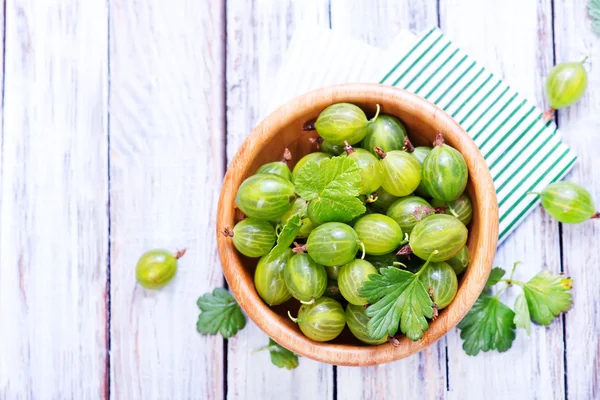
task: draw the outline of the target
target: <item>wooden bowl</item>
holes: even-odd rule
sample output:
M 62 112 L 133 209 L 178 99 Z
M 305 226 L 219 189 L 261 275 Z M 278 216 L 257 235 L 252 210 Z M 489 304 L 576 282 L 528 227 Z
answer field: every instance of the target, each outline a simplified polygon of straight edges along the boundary
M 406 357 L 423 349 L 438 340 L 459 322 L 473 305 L 483 289 L 491 268 L 496 249 L 498 236 L 498 207 L 494 185 L 484 159 L 475 144 L 462 128 L 445 112 L 420 97 L 400 89 L 374 84 L 347 84 L 316 90 L 296 98 L 275 111 L 257 126 L 239 149 L 226 174 L 220 197 L 217 224 L 218 247 L 225 277 L 233 294 L 246 314 L 269 336 L 281 345 L 298 354 L 318 361 L 339 365 L 362 366 L 386 363 Z M 317 133 L 303 131 L 303 126 L 307 121 L 314 120 L 325 107 L 338 102 L 351 102 L 363 108 L 369 117 L 373 116 L 376 104 L 381 105 L 382 113 L 393 115 L 401 119 L 415 145 L 431 145 L 438 130 L 443 133 L 447 143 L 461 152 L 469 168 L 469 182 L 467 190 L 473 205 L 473 221 L 470 226 L 468 244 L 471 262 L 459 283 L 457 295 L 451 304 L 443 310 L 435 321 L 431 321 L 428 329 L 421 340 L 414 342 L 402 336 L 398 347 L 387 343 L 375 346 L 364 345 L 352 336 L 347 327 L 339 337 L 330 342 L 316 342 L 306 338 L 287 315 L 288 309 L 295 316 L 300 304 L 294 300 L 272 308 L 264 303 L 255 290 L 253 276 L 257 260 L 247 258 L 238 253 L 230 239 L 218 232 L 235 224 L 234 200 L 239 186 L 264 163 L 280 159 L 285 147 L 289 148 L 294 157 L 290 167 L 304 155 L 318 149 L 310 140 Z

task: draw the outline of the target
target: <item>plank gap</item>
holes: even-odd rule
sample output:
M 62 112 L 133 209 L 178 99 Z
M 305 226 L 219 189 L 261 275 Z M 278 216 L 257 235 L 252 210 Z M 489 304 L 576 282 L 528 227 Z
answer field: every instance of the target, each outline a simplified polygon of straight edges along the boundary
M 332 396 L 333 400 L 337 400 L 338 396 L 337 389 L 337 366 L 335 365 L 332 366 L 333 376 L 333 380 L 332 378 L 333 383 L 333 387 Z
M 111 13 L 110 0 L 106 0 L 107 22 L 107 106 L 107 118 L 106 122 L 107 126 L 107 198 L 106 202 L 107 222 L 107 246 L 105 299 L 106 315 L 105 376 L 104 380 L 105 388 L 105 398 L 110 400 L 111 396 L 111 359 L 110 355 L 111 347 L 111 309 L 112 305 L 111 300 L 111 224 L 112 220 L 111 215 L 111 143 L 111 118 L 110 114 L 111 98 L 111 38 L 110 34 L 111 22 Z

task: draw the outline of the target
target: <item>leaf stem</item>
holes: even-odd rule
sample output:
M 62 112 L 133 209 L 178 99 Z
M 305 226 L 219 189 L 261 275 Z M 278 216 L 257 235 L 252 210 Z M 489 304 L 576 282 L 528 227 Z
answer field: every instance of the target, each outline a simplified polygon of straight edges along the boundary
M 513 277 L 517 266 L 518 265 L 523 263 L 521 261 L 517 261 L 513 263 L 513 266 L 509 279 L 508 278 L 509 284 L 513 281 Z
M 426 268 L 430 262 L 432 257 L 435 255 L 436 255 L 440 252 L 438 250 L 434 250 L 430 255 L 423 266 L 420 269 L 416 274 L 416 275 L 420 275 Z
M 250 354 L 252 355 L 259 352 L 263 351 L 267 349 L 269 349 L 270 345 L 269 345 L 262 347 L 251 352 Z

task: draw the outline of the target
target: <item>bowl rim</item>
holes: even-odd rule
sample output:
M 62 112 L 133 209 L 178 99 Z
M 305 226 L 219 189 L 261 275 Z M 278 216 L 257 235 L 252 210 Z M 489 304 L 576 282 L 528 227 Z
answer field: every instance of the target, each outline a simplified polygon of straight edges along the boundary
M 325 87 L 311 91 L 295 98 L 278 108 L 257 125 L 238 150 L 231 162 L 224 179 L 219 201 L 216 233 L 220 258 L 224 274 L 232 293 L 248 317 L 266 334 L 284 347 L 302 356 L 334 365 L 365 366 L 381 364 L 401 359 L 424 349 L 438 340 L 459 323 L 476 301 L 483 289 L 493 263 L 498 240 L 498 206 L 495 189 L 490 172 L 484 159 L 475 143 L 458 123 L 440 108 L 421 97 L 402 89 L 380 84 L 353 83 Z M 293 328 L 280 322 L 274 312 L 260 299 L 253 285 L 246 285 L 238 272 L 246 267 L 232 253 L 233 243 L 220 233 L 227 223 L 226 215 L 234 215 L 233 206 L 237 189 L 243 178 L 240 168 L 245 168 L 261 150 L 264 143 L 274 138 L 293 116 L 297 116 L 299 107 L 311 100 L 323 102 L 326 98 L 330 105 L 346 98 L 368 93 L 390 101 L 408 102 L 412 108 L 449 127 L 453 137 L 457 132 L 460 136 L 462 154 L 467 150 L 472 164 L 469 169 L 470 178 L 474 182 L 473 176 L 477 176 L 477 184 L 472 185 L 477 195 L 486 201 L 481 211 L 484 216 L 480 223 L 477 252 L 472 267 L 477 270 L 466 275 L 463 284 L 469 289 L 460 291 L 452 302 L 429 328 L 420 340 L 413 342 L 403 336 L 398 347 L 389 343 L 373 346 L 362 346 L 312 341 Z

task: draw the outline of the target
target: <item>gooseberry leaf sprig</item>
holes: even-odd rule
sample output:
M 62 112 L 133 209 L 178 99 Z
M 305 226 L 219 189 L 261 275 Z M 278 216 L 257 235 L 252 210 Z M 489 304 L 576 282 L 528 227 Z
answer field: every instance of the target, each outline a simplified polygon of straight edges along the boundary
M 493 269 L 486 283 L 486 289 L 458 326 L 461 331 L 460 336 L 463 340 L 463 348 L 468 355 L 476 355 L 481 351 L 497 350 L 502 353 L 510 348 L 516 336 L 516 329 L 524 329 L 529 335 L 531 327 L 531 322 L 547 326 L 562 312 L 568 311 L 572 304 L 571 288 L 573 283 L 571 279 L 561 274 L 555 274 L 547 270 L 543 270 L 526 282 L 513 279 L 515 269 L 520 262 L 516 262 L 508 279 L 504 278 L 506 271 L 498 267 Z M 516 298 L 514 310 L 499 300 L 500 294 L 512 286 L 520 286 L 523 292 Z M 489 289 L 501 283 L 505 284 L 492 296 Z
M 280 368 L 284 368 L 288 370 L 295 369 L 299 364 L 298 355 L 287 349 L 283 347 L 273 340 L 274 339 L 269 338 L 269 344 L 266 346 L 256 350 L 252 352 L 252 354 L 266 350 L 269 351 L 272 364 Z
M 201 311 L 197 323 L 197 331 L 202 334 L 214 335 L 219 332 L 225 338 L 231 338 L 239 331 L 245 327 L 246 319 L 238 304 L 232 295 L 225 288 L 215 288 L 212 293 L 206 293 L 198 299 L 197 304 Z
M 278 232 L 276 245 L 272 248 L 270 252 L 268 253 L 266 261 L 269 262 L 276 259 L 284 253 L 292 244 L 302 225 L 301 218 L 300 214 L 296 214 L 291 217 L 288 220 L 281 228 L 282 229 Z
M 294 182 L 298 195 L 303 199 L 309 202 L 309 210 L 313 212 L 311 218 L 324 222 L 345 222 L 350 221 L 356 217 L 365 213 L 366 209 L 362 201 L 357 197 L 360 195 L 361 179 L 360 169 L 357 163 L 350 157 L 334 157 L 330 159 L 324 159 L 318 164 L 313 161 L 309 161 L 300 168 Z

